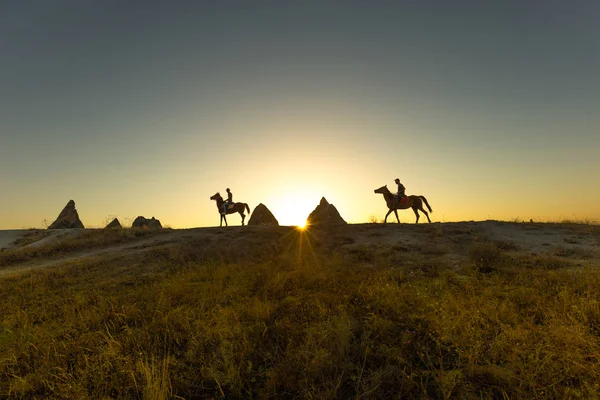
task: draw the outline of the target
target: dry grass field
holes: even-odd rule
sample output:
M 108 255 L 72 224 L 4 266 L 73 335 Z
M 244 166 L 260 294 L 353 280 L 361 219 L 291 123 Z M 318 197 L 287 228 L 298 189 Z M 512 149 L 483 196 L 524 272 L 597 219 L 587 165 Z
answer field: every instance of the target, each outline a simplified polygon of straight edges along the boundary
M 600 226 L 588 224 L 542 224 L 489 222 L 432 224 L 361 224 L 326 230 L 301 230 L 291 227 L 241 227 L 151 231 L 121 230 L 88 230 L 50 240 L 44 232 L 33 232 L 9 249 L 0 252 L 0 397 L 83 399 L 251 398 L 280 399 L 452 399 L 591 399 L 600 397 Z

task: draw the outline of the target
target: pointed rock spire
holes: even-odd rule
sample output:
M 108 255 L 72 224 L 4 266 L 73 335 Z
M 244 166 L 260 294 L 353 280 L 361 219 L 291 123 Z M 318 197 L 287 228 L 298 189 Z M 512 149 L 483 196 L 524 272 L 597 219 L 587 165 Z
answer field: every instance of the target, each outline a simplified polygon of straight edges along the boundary
M 307 219 L 307 225 L 312 226 L 316 226 L 323 225 L 321 226 L 342 225 L 347 224 L 341 216 L 337 210 L 334 205 L 330 204 L 323 196 L 320 202 L 313 212 L 311 212 Z
M 278 226 L 279 224 L 277 220 L 268 208 L 264 204 L 260 203 L 253 211 L 251 216 L 248 222 L 248 225 L 273 225 Z
M 47 229 L 69 229 L 76 228 L 83 229 L 84 226 L 80 219 L 73 200 L 70 200 L 61 212 L 58 217 Z
M 107 229 L 121 229 L 122 227 L 122 226 L 117 218 L 115 218 L 104 228 Z

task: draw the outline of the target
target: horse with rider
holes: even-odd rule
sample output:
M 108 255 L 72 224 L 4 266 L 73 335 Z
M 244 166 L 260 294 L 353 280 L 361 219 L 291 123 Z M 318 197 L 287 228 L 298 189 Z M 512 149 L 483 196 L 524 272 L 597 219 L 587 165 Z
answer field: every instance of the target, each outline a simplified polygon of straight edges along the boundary
M 412 208 L 416 216 L 416 223 L 418 223 L 419 217 L 419 211 L 423 212 L 430 223 L 431 221 L 427 212 L 422 208 L 424 203 L 430 212 L 433 212 L 426 198 L 421 195 L 413 195 L 407 196 L 405 186 L 401 183 L 399 178 L 395 178 L 395 182 L 397 185 L 397 193 L 393 193 L 388 189 L 386 185 L 374 190 L 374 193 L 382 194 L 386 202 L 387 207 L 389 209 L 384 219 L 384 223 L 387 222 L 387 218 L 393 211 L 399 224 L 400 223 L 397 210 Z

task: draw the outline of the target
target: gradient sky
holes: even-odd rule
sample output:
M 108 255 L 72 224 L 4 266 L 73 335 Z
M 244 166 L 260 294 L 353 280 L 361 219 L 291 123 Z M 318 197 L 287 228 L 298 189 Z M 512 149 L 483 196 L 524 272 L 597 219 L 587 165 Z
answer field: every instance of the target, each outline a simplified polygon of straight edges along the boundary
M 111 215 L 130 222 L 136 215 L 154 216 L 174 228 L 218 225 L 219 217 L 210 196 L 230 186 L 237 201 L 266 204 L 283 225 L 301 223 L 324 195 L 348 222 L 367 222 L 373 215 L 381 219 L 387 210 L 382 198 L 372 190 L 385 184 L 395 191 L 393 180 L 399 176 L 410 194 L 425 194 L 434 210 L 433 221 L 500 219 L 600 219 L 600 1 L 382 1 L 145 1 L 97 0 L 47 1 L 10 0 L 0 2 L 0 229 L 40 227 L 54 220 L 69 199 L 74 199 L 85 226 L 103 226 Z M 415 221 L 411 210 L 399 212 L 402 222 Z M 240 217 L 232 214 L 228 222 L 238 226 Z

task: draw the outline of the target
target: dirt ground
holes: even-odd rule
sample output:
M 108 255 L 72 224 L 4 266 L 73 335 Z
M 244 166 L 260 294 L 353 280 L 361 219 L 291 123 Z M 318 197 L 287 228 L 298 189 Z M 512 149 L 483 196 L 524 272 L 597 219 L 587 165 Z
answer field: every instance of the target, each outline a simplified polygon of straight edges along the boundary
M 495 243 L 502 249 L 515 254 L 532 255 L 546 255 L 565 258 L 577 265 L 600 265 L 600 226 L 580 224 L 536 223 L 519 223 L 492 221 L 420 224 L 355 224 L 322 230 L 308 230 L 302 233 L 310 251 L 335 251 L 347 254 L 358 254 L 362 252 L 372 254 L 408 254 L 425 257 L 434 256 L 458 267 L 464 264 L 470 248 L 474 243 L 485 242 Z M 162 247 L 170 247 L 188 243 L 194 246 L 203 246 L 241 254 L 259 246 L 277 246 L 287 235 L 300 233 L 293 227 L 237 227 L 199 228 L 172 230 L 156 236 L 145 237 L 129 242 L 98 248 L 93 248 L 48 258 L 35 259 L 14 265 L 0 267 L 0 277 L 28 270 L 50 267 L 90 258 L 126 256 Z M 55 243 L 66 237 L 82 234 L 83 230 L 26 230 L 22 231 L 0 231 L 0 248 L 13 249 L 24 249 Z

